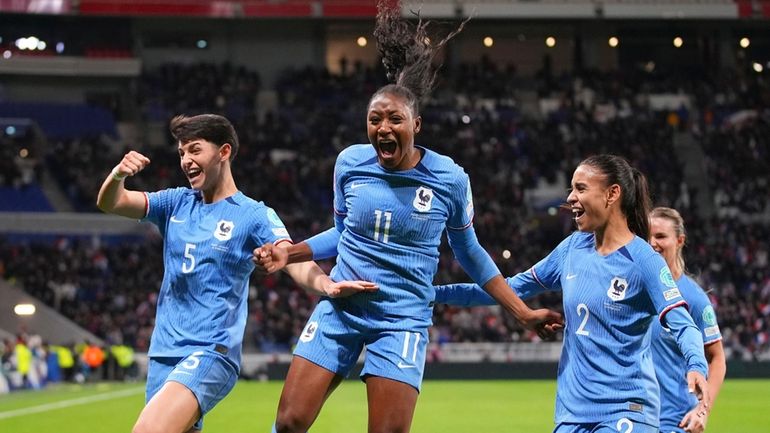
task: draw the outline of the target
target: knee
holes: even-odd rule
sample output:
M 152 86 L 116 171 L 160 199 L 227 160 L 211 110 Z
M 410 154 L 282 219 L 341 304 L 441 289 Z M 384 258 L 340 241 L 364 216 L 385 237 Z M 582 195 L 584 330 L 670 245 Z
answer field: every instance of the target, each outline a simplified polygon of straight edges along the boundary
M 277 415 L 275 425 L 275 433 L 306 433 L 312 421 L 299 412 L 288 409 L 280 409 Z

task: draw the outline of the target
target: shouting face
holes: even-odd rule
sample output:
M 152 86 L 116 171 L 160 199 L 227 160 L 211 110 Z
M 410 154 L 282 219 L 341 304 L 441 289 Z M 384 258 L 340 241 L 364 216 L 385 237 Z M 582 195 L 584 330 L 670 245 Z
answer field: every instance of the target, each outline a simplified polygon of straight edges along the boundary
M 383 167 L 393 170 L 404 170 L 412 168 L 416 165 L 420 157 L 419 153 L 414 146 L 414 136 L 420 131 L 421 120 L 420 116 L 415 116 L 410 106 L 404 97 L 399 96 L 388 93 L 383 93 L 374 97 L 371 101 L 368 109 L 367 122 L 367 136 L 377 152 L 378 161 Z

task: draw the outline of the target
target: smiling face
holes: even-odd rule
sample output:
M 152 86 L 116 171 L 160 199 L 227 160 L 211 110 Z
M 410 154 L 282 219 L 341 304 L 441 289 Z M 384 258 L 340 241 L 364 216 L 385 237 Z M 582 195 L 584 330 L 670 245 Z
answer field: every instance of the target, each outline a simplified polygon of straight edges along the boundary
M 650 220 L 650 237 L 649 242 L 653 249 L 662 255 L 672 270 L 676 268 L 680 249 L 684 246 L 685 240 L 685 234 L 678 235 L 674 223 L 671 219 L 662 217 L 652 217 Z
M 414 146 L 414 136 L 420 131 L 421 120 L 420 116 L 415 116 L 410 106 L 404 97 L 385 92 L 376 96 L 370 101 L 367 117 L 367 136 L 377 152 L 378 161 L 383 167 L 393 170 L 405 170 L 414 167 L 419 159 L 419 155 Z
M 220 146 L 206 140 L 200 139 L 194 139 L 186 143 L 178 142 L 178 149 L 181 168 L 190 183 L 191 188 L 202 191 L 212 191 L 221 178 L 223 165 L 227 163 L 230 155 L 230 145 L 226 143 Z
M 606 186 L 606 176 L 594 167 L 587 165 L 579 165 L 574 173 L 571 184 L 571 189 L 567 201 L 573 214 L 578 230 L 585 232 L 594 232 L 606 226 L 609 217 L 612 204 L 616 202 L 619 194 L 619 187 L 615 185 Z

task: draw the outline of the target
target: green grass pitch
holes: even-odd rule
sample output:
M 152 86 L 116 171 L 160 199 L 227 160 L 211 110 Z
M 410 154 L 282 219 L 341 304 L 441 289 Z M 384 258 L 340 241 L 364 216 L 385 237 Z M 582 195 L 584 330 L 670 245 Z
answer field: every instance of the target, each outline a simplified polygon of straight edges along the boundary
M 413 432 L 446 433 L 551 432 L 555 385 L 553 381 L 426 381 L 419 399 L 412 428 Z M 129 432 L 143 404 L 143 383 L 130 384 L 103 384 L 87 386 L 63 385 L 40 391 L 24 391 L 0 397 L 0 432 L 15 433 L 103 433 Z M 204 432 L 248 433 L 269 432 L 283 382 L 256 382 L 240 381 L 231 394 L 206 416 Z M 766 419 L 770 403 L 770 380 L 728 380 L 724 385 L 706 431 L 712 433 L 770 432 Z M 364 385 L 355 379 L 343 383 L 328 401 L 311 433 L 366 432 L 366 401 Z

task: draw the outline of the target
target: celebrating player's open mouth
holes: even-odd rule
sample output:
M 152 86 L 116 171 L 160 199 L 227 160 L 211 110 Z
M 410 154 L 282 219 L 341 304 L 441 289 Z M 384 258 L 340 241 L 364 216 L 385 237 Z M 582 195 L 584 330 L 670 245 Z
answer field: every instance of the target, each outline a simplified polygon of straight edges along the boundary
M 381 158 L 387 160 L 392 159 L 395 155 L 398 148 L 398 144 L 394 140 L 390 139 L 383 139 L 378 141 L 378 148 L 379 154 Z

